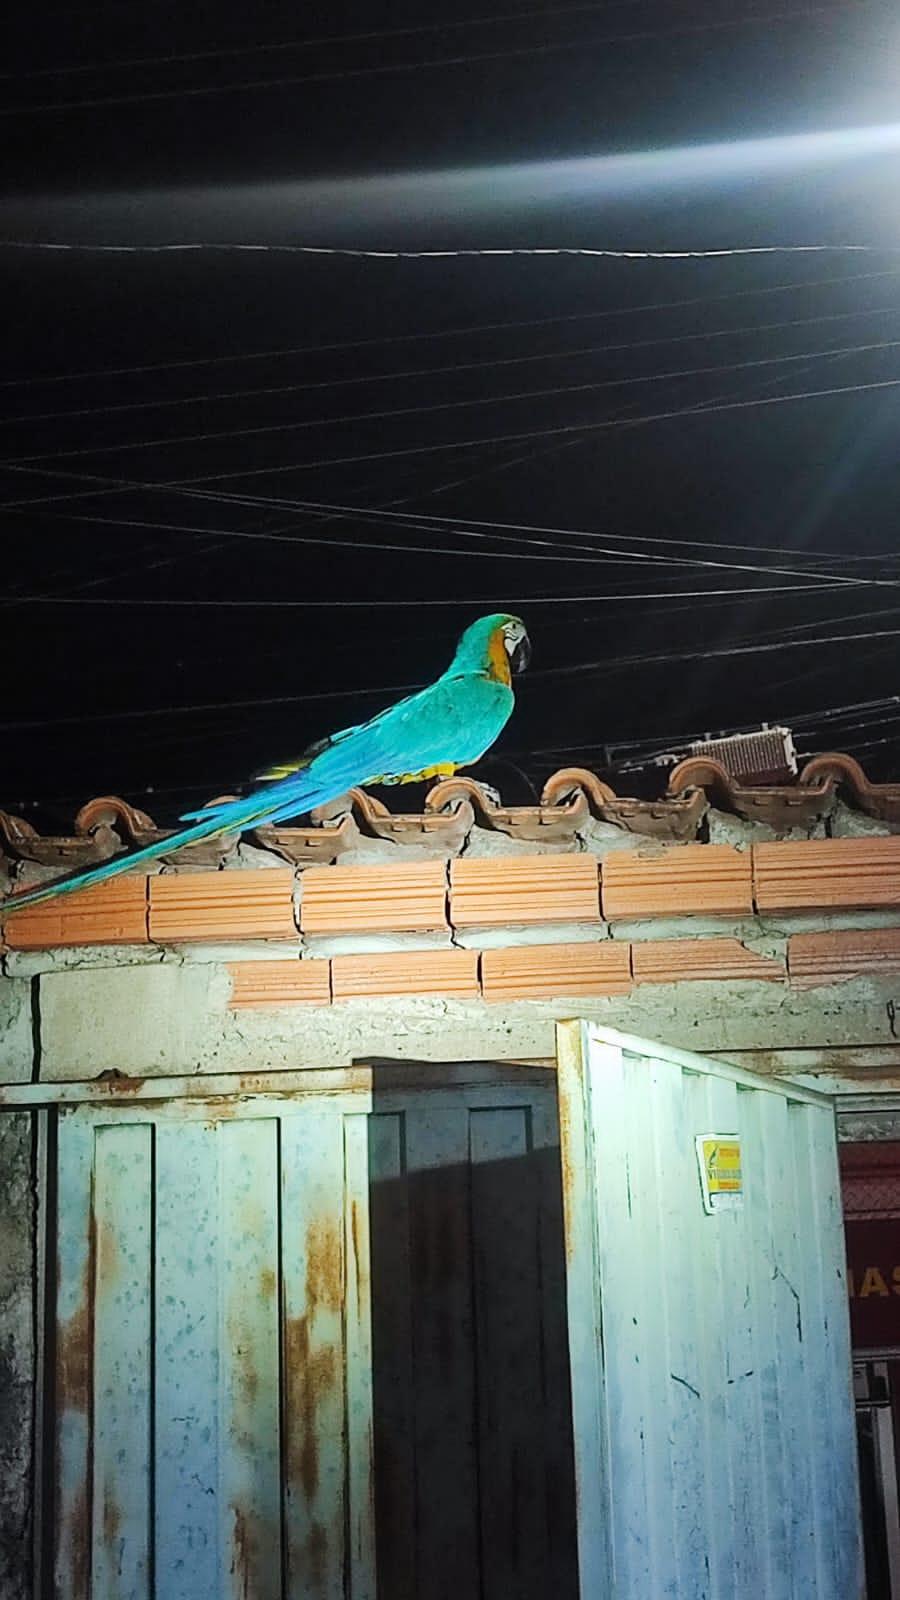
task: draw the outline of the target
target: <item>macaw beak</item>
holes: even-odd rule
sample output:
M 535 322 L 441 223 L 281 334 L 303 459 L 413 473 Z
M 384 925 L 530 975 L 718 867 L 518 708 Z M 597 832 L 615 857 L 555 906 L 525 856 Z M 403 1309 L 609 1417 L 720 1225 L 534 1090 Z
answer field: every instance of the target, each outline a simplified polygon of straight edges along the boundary
M 515 646 L 510 658 L 510 669 L 513 674 L 519 674 L 526 669 L 531 659 L 532 651 L 530 641 L 527 634 L 523 634 Z

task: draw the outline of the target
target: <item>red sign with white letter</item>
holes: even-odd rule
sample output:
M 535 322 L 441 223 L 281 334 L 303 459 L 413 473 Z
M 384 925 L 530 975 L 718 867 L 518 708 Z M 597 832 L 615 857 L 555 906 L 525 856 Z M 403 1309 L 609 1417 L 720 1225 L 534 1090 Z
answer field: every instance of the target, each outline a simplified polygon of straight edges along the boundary
M 855 1220 L 851 1217 L 845 1220 L 852 1342 L 854 1350 L 900 1348 L 900 1217 Z

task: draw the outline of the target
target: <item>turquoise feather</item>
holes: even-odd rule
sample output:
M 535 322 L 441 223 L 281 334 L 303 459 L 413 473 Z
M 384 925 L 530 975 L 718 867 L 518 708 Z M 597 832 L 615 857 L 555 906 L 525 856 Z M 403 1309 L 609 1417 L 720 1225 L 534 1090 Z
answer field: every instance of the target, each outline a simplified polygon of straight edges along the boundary
M 341 731 L 321 742 L 246 797 L 188 813 L 181 819 L 188 825 L 164 840 L 91 868 L 12 896 L 0 904 L 0 916 L 112 878 L 139 864 L 224 833 L 295 818 L 360 785 L 411 781 L 437 767 L 459 768 L 472 765 L 491 747 L 508 720 L 515 704 L 508 673 L 527 660 L 528 642 L 523 623 L 504 613 L 481 618 L 463 633 L 449 667 L 433 684 L 393 705 L 365 723 Z

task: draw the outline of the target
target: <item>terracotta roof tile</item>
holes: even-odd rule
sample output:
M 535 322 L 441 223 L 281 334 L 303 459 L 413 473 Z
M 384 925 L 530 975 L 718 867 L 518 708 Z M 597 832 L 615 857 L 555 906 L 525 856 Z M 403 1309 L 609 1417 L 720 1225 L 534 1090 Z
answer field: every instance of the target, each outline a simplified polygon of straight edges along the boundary
M 379 799 L 358 788 L 354 788 L 329 804 L 315 809 L 307 827 L 261 825 L 251 835 L 257 844 L 300 866 L 333 861 L 369 838 L 417 848 L 420 854 L 447 856 L 456 854 L 463 846 L 473 823 L 471 809 L 464 815 L 456 807 L 452 813 L 430 810 L 428 802 L 422 814 L 403 814 L 391 812 Z
M 709 915 L 747 915 L 752 913 L 752 885 L 750 856 L 729 845 L 685 845 L 667 850 L 658 857 L 648 858 L 616 851 L 604 857 L 601 874 L 601 896 L 603 915 L 610 921 L 701 913 Z
M 579 768 L 566 768 L 558 771 L 547 780 L 542 793 L 542 807 L 556 806 L 568 796 L 570 805 L 580 796 L 588 815 L 631 833 L 673 842 L 680 842 L 693 839 L 708 808 L 707 801 L 702 789 L 689 790 L 682 794 L 668 794 L 657 801 L 618 796 L 613 789 L 588 770 Z
M 3 930 L 6 942 L 11 949 L 38 950 L 64 946 L 103 944 L 137 944 L 149 942 L 147 912 L 147 879 L 143 876 L 127 876 L 6 916 Z
M 464 999 L 479 998 L 478 952 L 451 949 L 446 950 L 336 956 L 331 960 L 333 998 L 337 1001 L 363 997 L 437 994 Z
M 748 949 L 736 938 L 711 938 L 635 941 L 632 946 L 632 968 L 636 983 L 665 983 L 681 981 L 710 980 L 758 979 L 780 981 L 785 977 L 785 969 L 780 961 L 760 955 Z
M 594 922 L 600 921 L 598 863 L 594 856 L 580 854 L 567 856 L 478 858 L 454 860 L 450 867 L 450 916 L 454 928 L 553 923 Z
M 446 866 L 441 861 L 399 862 L 388 867 L 337 866 L 306 869 L 301 878 L 300 922 L 304 934 L 394 931 L 432 931 L 446 928 Z
M 900 973 L 900 928 L 845 930 L 793 935 L 788 942 L 788 969 L 792 986 L 803 988 L 847 979 L 860 975 L 894 975 Z
M 836 794 L 835 784 L 827 778 L 817 782 L 802 782 L 779 785 L 743 785 L 727 771 L 723 764 L 709 756 L 691 756 L 678 763 L 670 773 L 667 794 L 673 798 L 681 798 L 692 792 L 703 791 L 714 806 L 750 821 L 762 823 L 780 833 L 799 827 L 811 827 L 832 810 Z
M 328 1005 L 331 999 L 330 966 L 328 960 L 302 959 L 236 962 L 228 965 L 232 983 L 230 1009 L 276 1007 L 300 1003 Z
M 490 949 L 482 953 L 482 984 L 485 1001 L 492 1002 L 562 997 L 584 997 L 623 994 L 631 989 L 630 945 L 606 940 L 595 943 L 584 943 Z
M 805 765 L 795 782 L 774 786 L 742 785 L 730 775 L 722 763 L 707 756 L 691 756 L 678 763 L 670 772 L 667 794 L 672 799 L 682 798 L 694 790 L 703 790 L 714 804 L 747 820 L 763 822 L 779 833 L 798 826 L 808 827 L 830 812 L 839 793 L 857 810 L 886 823 L 900 824 L 900 783 L 870 783 L 858 761 L 844 754 L 828 753 L 813 758 Z
M 570 850 L 589 819 L 601 820 L 628 832 L 680 843 L 694 838 L 710 801 L 723 809 L 782 831 L 799 823 L 806 827 L 830 811 L 839 793 L 854 808 L 886 824 L 900 826 L 900 783 L 872 783 L 857 761 L 844 754 L 830 752 L 808 762 L 794 782 L 766 787 L 739 785 L 712 756 L 692 755 L 673 768 L 666 793 L 655 800 L 622 796 L 587 768 L 563 768 L 547 779 L 538 805 L 506 806 L 494 799 L 477 781 L 459 776 L 436 784 L 426 797 L 422 813 L 394 814 L 375 796 L 354 788 L 311 814 L 309 826 L 297 828 L 263 826 L 250 832 L 257 843 L 295 864 L 333 860 L 362 836 L 448 855 L 458 855 L 474 827 Z M 147 814 L 117 796 L 106 796 L 90 801 L 77 815 L 72 836 L 41 837 L 26 820 L 0 810 L 0 855 L 66 868 L 103 861 L 123 848 L 154 843 L 165 861 L 167 834 Z M 172 860 L 194 866 L 218 865 L 233 852 L 237 836 L 228 835 L 178 851 Z
M 888 837 L 855 838 L 757 844 L 752 849 L 756 907 L 761 913 L 811 909 L 861 909 L 900 904 L 900 838 Z
M 289 869 L 265 869 L 230 872 L 203 872 L 154 876 L 149 879 L 150 905 L 149 923 L 151 940 L 159 943 L 257 938 L 288 939 L 297 937 L 293 908 L 294 873 Z

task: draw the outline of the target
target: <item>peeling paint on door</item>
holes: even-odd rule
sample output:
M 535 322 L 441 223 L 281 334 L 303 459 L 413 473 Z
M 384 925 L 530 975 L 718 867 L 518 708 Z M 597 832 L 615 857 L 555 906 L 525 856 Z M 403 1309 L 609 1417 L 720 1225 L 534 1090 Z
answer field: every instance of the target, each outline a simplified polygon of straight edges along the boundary
M 434 1600 L 471 1593 L 489 1600 L 574 1600 L 574 1506 L 555 1081 L 549 1072 L 484 1067 L 461 1083 L 436 1068 L 380 1074 L 356 1069 L 328 1092 L 71 1106 L 59 1113 L 55 1410 L 55 1600 L 376 1600 Z

